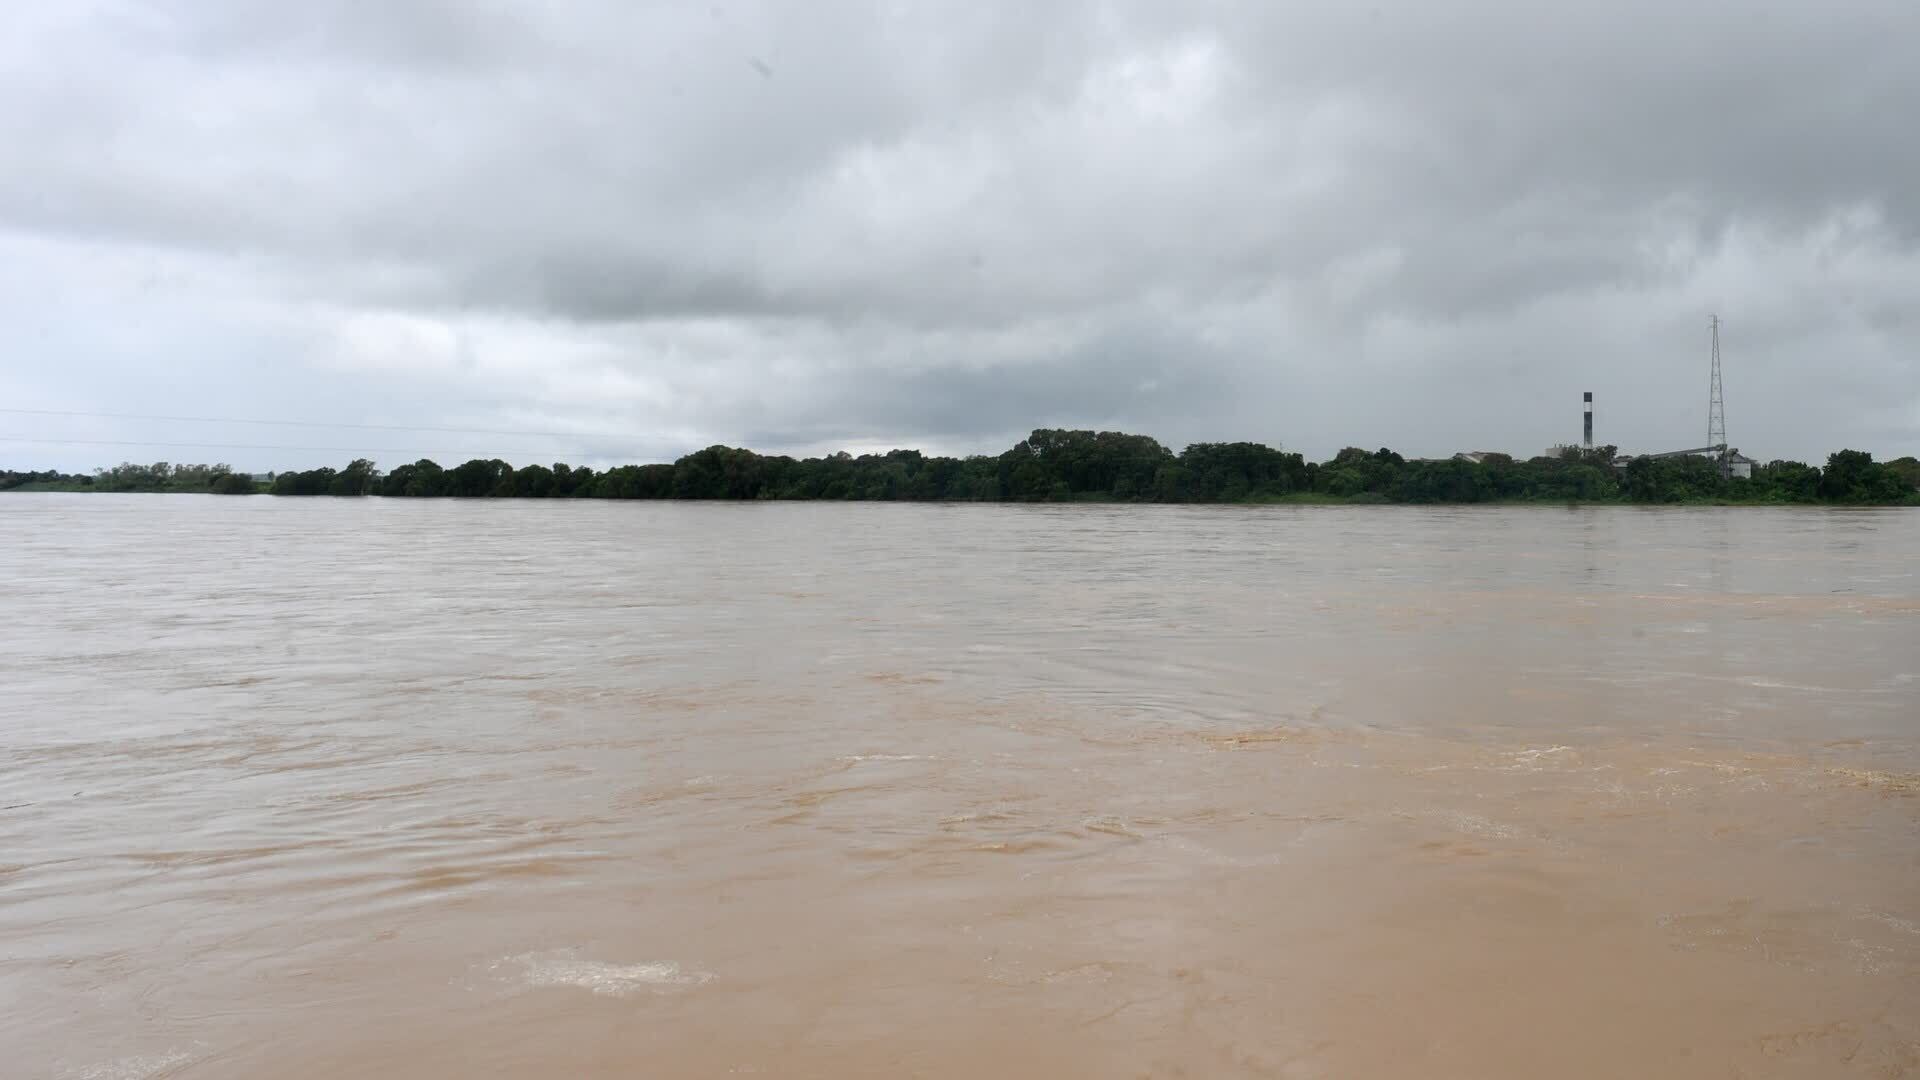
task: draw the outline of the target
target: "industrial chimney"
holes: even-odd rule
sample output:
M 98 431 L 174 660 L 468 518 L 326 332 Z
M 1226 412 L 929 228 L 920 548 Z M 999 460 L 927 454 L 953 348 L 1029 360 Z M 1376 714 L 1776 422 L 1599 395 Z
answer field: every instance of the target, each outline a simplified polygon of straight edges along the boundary
M 1590 391 L 1584 393 L 1584 429 L 1583 446 L 1590 451 L 1593 447 L 1593 395 Z

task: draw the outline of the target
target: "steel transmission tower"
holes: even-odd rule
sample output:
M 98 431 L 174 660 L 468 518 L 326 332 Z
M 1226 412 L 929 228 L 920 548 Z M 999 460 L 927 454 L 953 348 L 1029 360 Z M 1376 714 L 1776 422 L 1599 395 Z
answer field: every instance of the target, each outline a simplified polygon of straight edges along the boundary
M 1723 476 L 1730 472 L 1730 449 L 1727 444 L 1722 381 L 1722 369 L 1719 332 L 1719 320 L 1716 313 L 1710 318 L 1711 334 L 1711 375 L 1707 446 L 1718 448 Z

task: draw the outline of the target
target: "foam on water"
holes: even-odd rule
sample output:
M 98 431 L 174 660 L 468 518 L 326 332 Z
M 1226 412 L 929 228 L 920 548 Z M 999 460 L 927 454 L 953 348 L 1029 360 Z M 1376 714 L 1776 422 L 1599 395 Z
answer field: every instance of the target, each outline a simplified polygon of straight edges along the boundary
M 113 1060 L 62 1073 L 63 1080 L 153 1080 L 188 1062 L 192 1056 L 182 1051 L 170 1051 L 164 1054 L 127 1057 Z
M 527 987 L 538 988 L 568 987 L 588 990 L 602 996 L 624 997 L 644 991 L 655 991 L 704 983 L 713 978 L 709 972 L 685 971 L 675 962 L 654 962 L 617 964 L 580 958 L 577 949 L 569 948 L 522 954 L 504 959 L 493 966 L 497 974 L 508 968 L 518 970 L 506 976 Z

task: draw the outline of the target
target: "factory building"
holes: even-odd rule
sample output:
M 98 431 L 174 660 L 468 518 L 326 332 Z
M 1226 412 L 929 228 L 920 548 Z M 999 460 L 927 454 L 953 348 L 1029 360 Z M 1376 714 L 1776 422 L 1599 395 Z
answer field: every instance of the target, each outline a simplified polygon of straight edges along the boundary
M 1687 456 L 1707 457 L 1718 462 L 1723 476 L 1735 479 L 1751 479 L 1757 461 L 1742 454 L 1724 441 L 1725 424 L 1720 392 L 1720 364 L 1718 334 L 1718 318 L 1713 322 L 1713 391 L 1710 406 L 1710 435 L 1721 436 L 1709 445 L 1691 449 L 1645 454 L 1622 454 L 1615 458 L 1614 465 L 1621 466 L 1636 458 L 1660 459 Z M 1582 449 L 1591 450 L 1594 445 L 1593 392 L 1583 392 L 1583 430 Z M 1547 456 L 1558 457 L 1572 447 L 1557 445 L 1547 450 Z

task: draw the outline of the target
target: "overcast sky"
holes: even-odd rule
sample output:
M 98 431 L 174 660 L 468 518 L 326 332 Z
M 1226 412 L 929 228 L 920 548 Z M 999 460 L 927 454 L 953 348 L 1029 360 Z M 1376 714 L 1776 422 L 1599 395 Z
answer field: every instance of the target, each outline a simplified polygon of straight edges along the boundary
M 1350 443 L 1426 456 L 1483 448 L 1529 454 L 1578 437 L 1581 391 L 1595 392 L 1599 440 L 1642 451 L 1700 446 L 1707 430 L 1709 313 L 1722 315 L 1728 434 L 1750 456 L 1816 459 L 1841 446 L 1920 454 L 1920 11 L 1914 0 L 1205 2 L 607 2 L 10 0 L 0 25 L 0 408 L 393 426 L 394 430 L 0 413 L 0 466 L 85 468 L 120 460 L 229 461 L 245 469 L 493 455 L 519 462 L 666 460 L 715 441 L 786 453 L 899 446 L 995 454 L 1037 425 L 1124 429 L 1184 443 L 1249 438 L 1323 457 Z

